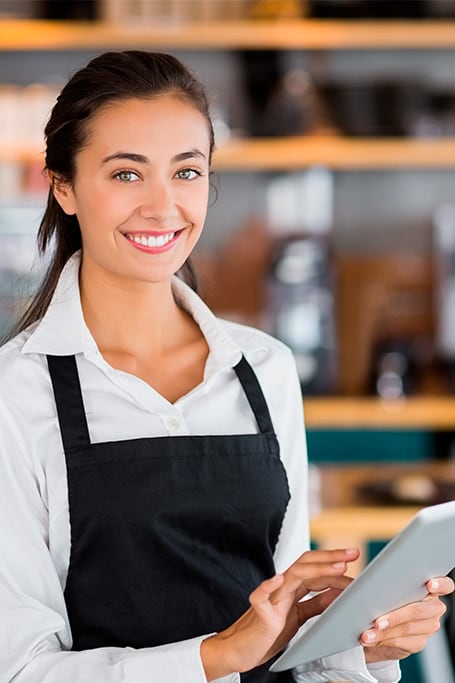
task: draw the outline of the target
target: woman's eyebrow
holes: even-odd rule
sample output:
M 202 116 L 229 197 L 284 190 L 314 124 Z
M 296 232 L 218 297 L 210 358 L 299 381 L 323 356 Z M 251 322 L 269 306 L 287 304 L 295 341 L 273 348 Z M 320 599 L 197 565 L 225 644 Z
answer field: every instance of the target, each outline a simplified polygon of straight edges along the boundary
M 126 152 L 118 152 L 107 156 L 103 158 L 102 163 L 106 163 L 112 160 L 129 160 L 136 163 L 148 163 L 149 159 L 144 155 Z
M 186 152 L 183 152 L 174 156 L 172 160 L 173 162 L 177 162 L 197 157 L 201 158 L 205 160 L 206 159 L 206 155 L 201 151 L 197 149 L 193 149 Z
M 133 162 L 142 164 L 149 163 L 149 158 L 144 155 L 128 152 L 117 152 L 103 158 L 102 162 L 103 164 L 113 160 L 128 160 Z M 172 163 L 183 161 L 187 159 L 195 158 L 199 157 L 205 160 L 206 156 L 203 152 L 197 149 L 193 149 L 188 151 L 177 154 L 172 159 Z

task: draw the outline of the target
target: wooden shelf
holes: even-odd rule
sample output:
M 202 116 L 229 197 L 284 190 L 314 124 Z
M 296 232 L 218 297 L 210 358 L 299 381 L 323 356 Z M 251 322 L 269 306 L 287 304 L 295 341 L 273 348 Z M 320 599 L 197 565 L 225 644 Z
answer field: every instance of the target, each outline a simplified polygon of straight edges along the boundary
M 455 139 L 420 139 L 379 138 L 375 139 L 347 138 L 335 136 L 304 136 L 298 137 L 259 139 L 234 139 L 214 153 L 214 169 L 226 171 L 253 170 L 289 170 L 316 165 L 322 165 L 334 169 L 362 169 L 366 170 L 404 168 L 455 168 Z
M 305 421 L 307 428 L 320 429 L 358 428 L 415 429 L 455 429 L 455 397 L 414 397 L 403 400 L 391 401 L 384 401 L 374 398 L 309 398 L 304 400 Z
M 190 23 L 166 21 L 149 22 L 143 21 L 125 21 L 120 25 L 101 22 L 69 22 L 36 20 L 2 19 L 0 23 L 0 50 L 63 50 L 125 48 L 197 49 L 303 49 L 321 50 L 330 49 L 449 49 L 455 47 L 455 21 L 434 20 L 430 21 L 347 21 L 325 20 L 228 21 Z
M 312 541 L 316 542 L 320 548 L 335 548 L 356 546 L 360 548 L 361 554 L 359 559 L 349 565 L 349 575 L 354 577 L 358 575 L 366 564 L 367 544 L 370 540 L 388 541 L 399 532 L 408 524 L 419 509 L 419 507 L 408 506 L 392 507 L 355 506 L 351 507 L 339 507 L 324 509 L 316 516 L 310 520 L 310 533 Z
M 232 140 L 215 152 L 213 162 L 214 170 L 228 172 L 253 171 L 283 171 L 296 170 L 311 166 L 320 165 L 336 170 L 390 170 L 404 168 L 425 169 L 439 169 L 455 168 L 455 138 L 435 139 L 357 139 L 332 136 L 303 136 L 298 137 L 259 139 L 240 139 Z M 5 148 L 0 151 L 0 162 L 18 162 L 38 160 L 43 157 L 40 150 Z

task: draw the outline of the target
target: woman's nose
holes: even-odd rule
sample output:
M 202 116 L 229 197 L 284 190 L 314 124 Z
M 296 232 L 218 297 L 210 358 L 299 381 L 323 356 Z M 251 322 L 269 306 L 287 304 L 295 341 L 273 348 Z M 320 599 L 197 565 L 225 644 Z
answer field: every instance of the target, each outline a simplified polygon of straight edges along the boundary
M 144 186 L 144 191 L 141 198 L 139 208 L 139 212 L 142 217 L 159 222 L 163 222 L 178 215 L 178 211 L 174 195 L 171 184 L 161 180 L 156 180 Z

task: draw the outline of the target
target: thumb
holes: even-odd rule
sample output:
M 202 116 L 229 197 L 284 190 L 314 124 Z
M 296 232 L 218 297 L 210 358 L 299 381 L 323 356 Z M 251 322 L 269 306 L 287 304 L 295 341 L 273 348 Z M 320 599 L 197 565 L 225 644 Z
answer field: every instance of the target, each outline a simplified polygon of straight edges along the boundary
M 298 604 L 298 612 L 299 624 L 301 625 L 312 617 L 322 613 L 341 593 L 343 589 L 330 588 L 310 598 L 302 600 Z

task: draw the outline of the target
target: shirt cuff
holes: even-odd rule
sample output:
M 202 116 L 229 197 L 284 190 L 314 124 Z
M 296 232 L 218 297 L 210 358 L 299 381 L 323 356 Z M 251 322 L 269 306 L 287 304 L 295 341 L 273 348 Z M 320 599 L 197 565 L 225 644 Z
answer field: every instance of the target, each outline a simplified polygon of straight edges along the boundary
M 322 683 L 330 681 L 349 681 L 353 683 L 395 683 L 400 680 L 401 675 L 397 662 L 383 662 L 367 665 L 365 661 L 363 647 L 359 646 L 349 650 L 312 661 L 296 667 L 293 672 L 295 680 L 299 683 Z
M 123 663 L 127 683 L 149 683 L 151 679 L 151 671 L 159 673 L 159 683 L 173 683 L 183 680 L 188 683 L 208 683 L 205 674 L 200 655 L 201 642 L 209 636 L 205 635 L 196 638 L 151 648 L 146 648 L 139 650 L 129 650 Z M 238 673 L 234 673 L 217 680 L 217 683 L 240 683 L 240 677 Z
M 381 683 L 397 683 L 401 678 L 401 670 L 398 661 L 394 660 L 390 661 L 386 661 L 367 664 L 368 669 L 377 680 Z

